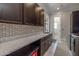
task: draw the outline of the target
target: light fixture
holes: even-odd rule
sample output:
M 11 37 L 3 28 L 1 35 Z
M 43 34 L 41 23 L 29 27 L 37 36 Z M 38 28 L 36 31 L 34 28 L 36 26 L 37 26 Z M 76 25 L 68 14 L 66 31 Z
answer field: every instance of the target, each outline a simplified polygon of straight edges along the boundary
M 60 8 L 57 8 L 58 11 Z

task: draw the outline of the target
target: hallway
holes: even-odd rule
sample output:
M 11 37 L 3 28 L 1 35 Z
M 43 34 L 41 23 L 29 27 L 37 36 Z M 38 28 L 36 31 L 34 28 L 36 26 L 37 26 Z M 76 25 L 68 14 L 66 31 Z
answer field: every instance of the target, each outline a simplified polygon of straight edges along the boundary
M 66 41 L 62 41 L 59 43 L 58 44 L 54 55 L 57 56 L 72 56 L 72 55 L 67 45 Z
M 68 47 L 67 43 L 65 42 L 67 41 L 62 40 L 64 41 L 59 42 L 61 41 L 53 41 L 52 45 L 50 47 L 46 53 L 45 52 L 45 56 L 72 56 L 72 54 Z

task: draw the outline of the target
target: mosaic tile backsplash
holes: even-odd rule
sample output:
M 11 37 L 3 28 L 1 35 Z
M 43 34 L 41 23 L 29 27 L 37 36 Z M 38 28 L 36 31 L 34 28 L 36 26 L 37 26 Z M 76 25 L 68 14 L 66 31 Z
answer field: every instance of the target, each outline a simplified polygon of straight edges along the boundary
M 13 40 L 8 38 L 11 37 L 20 36 L 32 33 L 35 33 L 43 31 L 43 27 L 39 26 L 35 26 L 25 25 L 14 24 L 0 23 L 0 43 L 6 41 L 11 40 Z

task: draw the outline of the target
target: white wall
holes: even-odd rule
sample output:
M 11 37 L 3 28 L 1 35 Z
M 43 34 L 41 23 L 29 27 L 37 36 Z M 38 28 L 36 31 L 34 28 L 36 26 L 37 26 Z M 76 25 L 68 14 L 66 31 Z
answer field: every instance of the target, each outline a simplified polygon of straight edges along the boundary
M 71 13 L 69 12 L 62 12 L 61 19 L 61 26 L 62 32 L 61 30 L 62 34 L 62 38 L 65 38 L 69 35 L 70 31 L 70 17 Z
M 54 27 L 54 23 L 53 25 L 54 21 L 54 15 L 49 15 L 49 19 L 50 25 L 50 32 L 53 33 Z
M 66 38 L 62 40 L 66 41 L 68 44 L 69 47 L 70 45 L 70 20 L 71 12 L 64 12 L 62 13 L 61 22 L 61 26 L 62 32 L 61 30 L 62 34 L 62 36 L 61 34 L 62 38 Z

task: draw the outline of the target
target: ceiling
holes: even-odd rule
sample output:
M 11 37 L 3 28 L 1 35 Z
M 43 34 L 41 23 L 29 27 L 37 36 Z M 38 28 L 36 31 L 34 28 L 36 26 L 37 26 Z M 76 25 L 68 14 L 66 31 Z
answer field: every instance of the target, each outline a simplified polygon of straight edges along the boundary
M 39 3 L 40 6 L 49 14 L 54 13 L 59 11 L 63 11 L 70 12 L 68 11 L 72 12 L 74 10 L 79 10 L 79 3 Z M 56 9 L 59 8 L 59 10 Z

